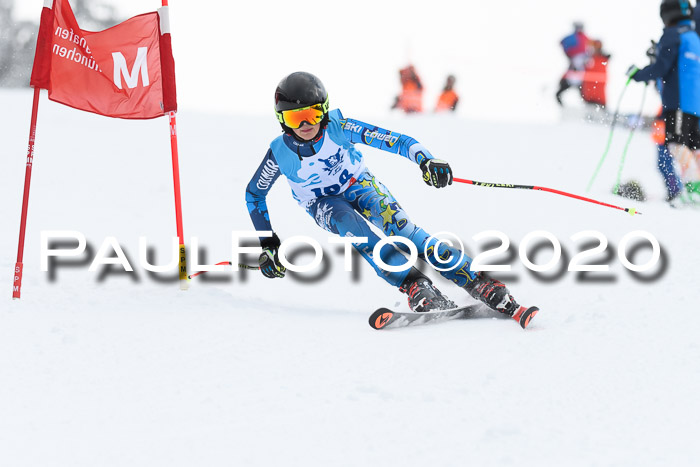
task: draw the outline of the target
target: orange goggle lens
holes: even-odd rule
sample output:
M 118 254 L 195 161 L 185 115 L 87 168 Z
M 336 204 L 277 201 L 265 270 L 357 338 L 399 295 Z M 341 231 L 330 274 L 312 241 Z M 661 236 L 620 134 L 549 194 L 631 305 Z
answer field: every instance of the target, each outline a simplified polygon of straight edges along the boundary
M 304 121 L 311 125 L 316 125 L 321 121 L 328 110 L 328 101 L 323 104 L 319 104 L 299 109 L 287 110 L 277 113 L 278 120 L 289 128 L 298 129 Z
M 324 113 L 321 105 L 315 105 L 313 106 L 301 109 L 288 110 L 278 113 L 278 117 L 280 117 L 280 121 L 290 128 L 296 129 L 300 127 L 303 122 L 306 122 L 311 125 L 315 125 L 322 120 Z

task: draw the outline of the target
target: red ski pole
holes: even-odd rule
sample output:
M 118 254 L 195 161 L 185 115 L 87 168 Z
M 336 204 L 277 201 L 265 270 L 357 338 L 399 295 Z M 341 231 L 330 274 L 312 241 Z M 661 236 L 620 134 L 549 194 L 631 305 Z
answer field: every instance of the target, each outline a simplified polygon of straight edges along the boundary
M 241 269 L 256 270 L 260 270 L 259 266 L 252 266 L 240 263 L 239 262 L 238 267 Z M 193 278 L 204 273 L 208 271 L 199 271 L 187 276 L 189 280 Z M 225 261 L 221 262 L 215 264 L 217 265 L 232 265 L 233 263 L 229 261 Z
M 634 208 L 625 208 L 599 201 L 589 198 L 573 194 L 558 190 L 545 187 L 526 185 L 505 184 L 499 183 L 490 183 L 464 179 L 454 178 L 454 181 L 477 186 L 501 188 L 524 189 L 540 191 L 544 191 L 596 204 L 624 211 L 630 213 L 631 215 L 638 214 L 643 214 Z

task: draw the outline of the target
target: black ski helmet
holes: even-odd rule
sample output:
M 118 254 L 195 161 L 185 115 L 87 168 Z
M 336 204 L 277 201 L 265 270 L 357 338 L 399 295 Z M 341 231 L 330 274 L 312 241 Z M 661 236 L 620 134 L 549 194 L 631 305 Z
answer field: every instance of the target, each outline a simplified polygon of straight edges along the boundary
M 681 20 L 690 19 L 692 15 L 693 8 L 689 1 L 690 0 L 662 0 L 660 7 L 660 16 L 665 26 L 672 25 Z
M 283 78 L 279 83 L 275 92 L 275 111 L 279 112 L 307 107 L 318 104 L 327 104 L 328 95 L 324 86 L 320 79 L 311 73 L 305 72 L 294 72 Z M 323 129 L 328 122 L 328 113 L 326 112 L 321 123 Z M 293 133 L 291 129 L 281 122 L 282 129 L 287 133 Z

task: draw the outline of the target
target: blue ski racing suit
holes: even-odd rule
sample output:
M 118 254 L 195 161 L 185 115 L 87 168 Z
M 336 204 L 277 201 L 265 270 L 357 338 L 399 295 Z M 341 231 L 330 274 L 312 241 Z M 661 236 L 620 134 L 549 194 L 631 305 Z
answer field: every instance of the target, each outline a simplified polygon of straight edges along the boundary
M 368 237 L 368 242 L 353 245 L 359 253 L 374 268 L 378 275 L 394 286 L 400 286 L 410 271 L 390 272 L 379 267 L 373 257 L 374 247 L 380 240 L 367 222 L 377 227 L 387 236 L 400 236 L 406 238 L 416 246 L 420 258 L 435 266 L 444 277 L 461 287 L 474 280 L 476 274 L 469 269 L 472 259 L 458 249 L 445 245 L 414 224 L 390 192 L 365 166 L 363 155 L 355 148 L 355 143 L 360 143 L 405 157 L 417 164 L 433 157 L 430 152 L 413 138 L 345 117 L 337 109 L 329 112 L 328 123 L 314 140 L 303 142 L 286 133 L 273 140 L 262 162 L 247 186 L 246 201 L 251 219 L 257 231 L 272 231 L 266 200 L 267 194 L 280 175 L 285 175 L 298 204 L 308 212 L 323 229 L 344 237 Z M 385 245 L 379 253 L 382 261 L 391 266 L 406 264 L 406 257 L 394 245 Z

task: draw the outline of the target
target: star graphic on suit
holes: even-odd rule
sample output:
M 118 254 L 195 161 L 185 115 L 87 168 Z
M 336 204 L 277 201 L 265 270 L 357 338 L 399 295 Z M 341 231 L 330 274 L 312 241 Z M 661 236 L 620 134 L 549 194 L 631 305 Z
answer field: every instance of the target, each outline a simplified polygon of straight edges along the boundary
M 373 184 L 368 180 L 365 179 L 359 182 L 361 186 L 366 188 L 367 187 L 371 186 Z
M 372 214 L 370 210 L 366 209 L 364 209 L 362 213 L 365 218 L 370 218 L 371 214 Z
M 385 225 L 393 223 L 393 220 L 394 214 L 398 211 L 393 209 L 392 208 L 390 203 L 386 208 L 381 214 L 381 216 L 383 219 L 383 225 Z

